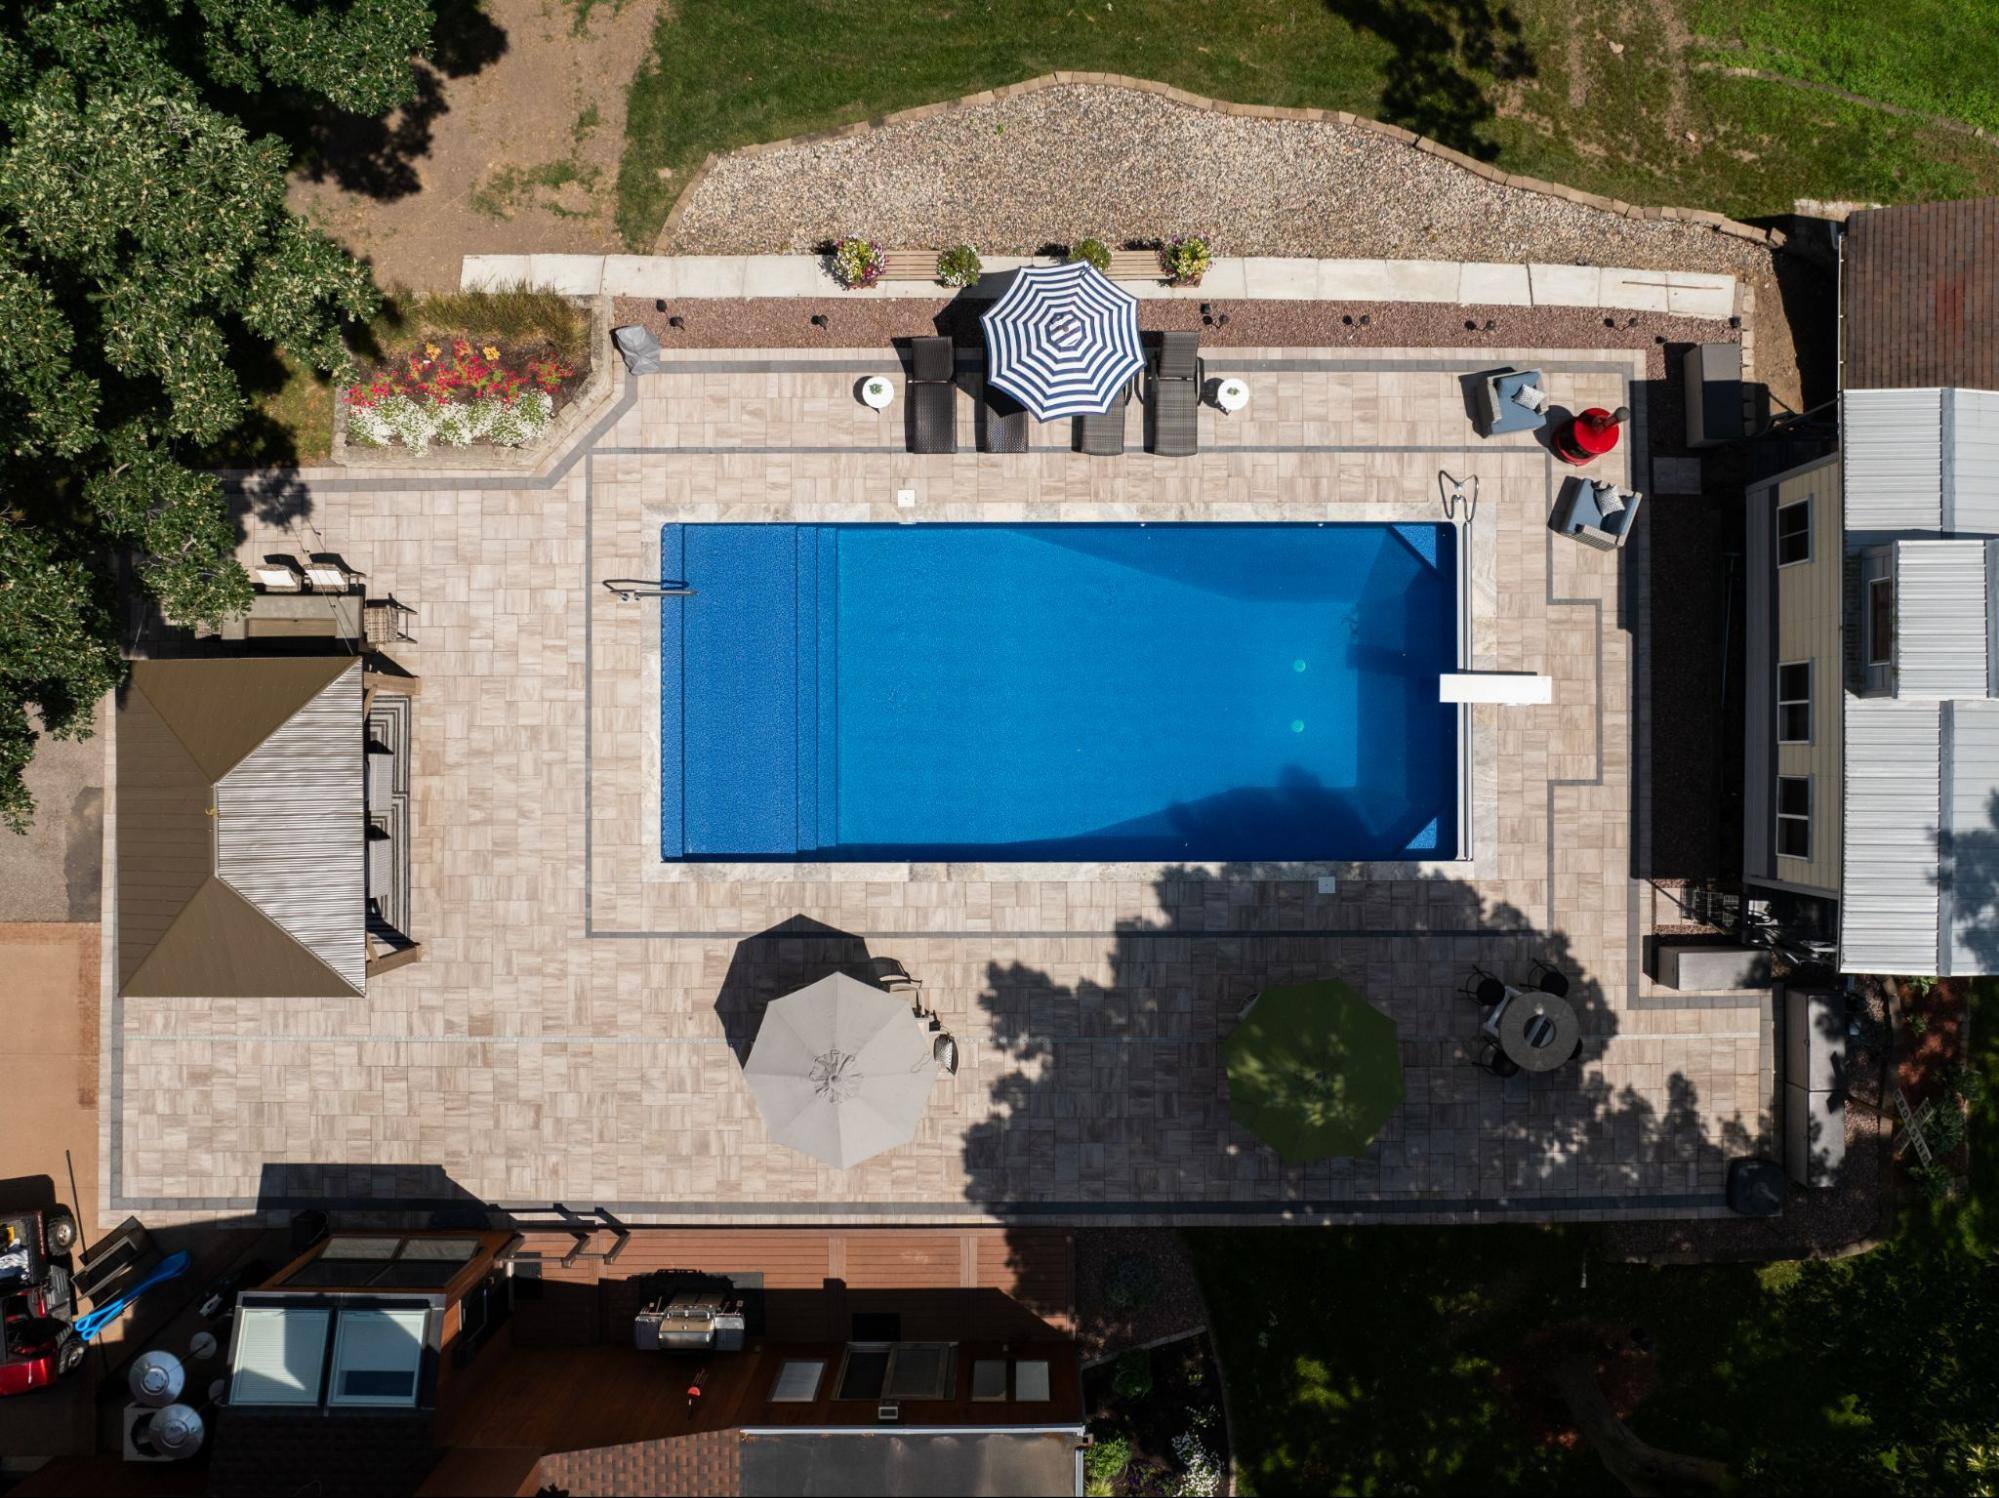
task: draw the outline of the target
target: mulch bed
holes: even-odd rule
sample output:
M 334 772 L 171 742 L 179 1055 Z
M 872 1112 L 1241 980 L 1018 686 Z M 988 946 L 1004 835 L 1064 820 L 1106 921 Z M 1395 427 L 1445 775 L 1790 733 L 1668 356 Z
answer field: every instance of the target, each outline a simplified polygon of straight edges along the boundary
M 1897 1038 L 1896 1081 L 1913 1107 L 1934 1099 L 1939 1106 L 1953 1076 L 1966 1063 L 1969 984 L 1960 979 L 1939 979 L 1926 993 L 1906 981 L 1898 980 L 1899 1025 Z
M 1170 1493 L 1170 1474 L 1179 1470 L 1172 1442 L 1194 1430 L 1204 1447 L 1216 1457 L 1224 1472 L 1228 1471 L 1229 1437 L 1223 1412 L 1219 1369 L 1206 1333 L 1135 1355 L 1150 1358 L 1151 1392 L 1138 1401 L 1125 1398 L 1114 1390 L 1117 1362 L 1101 1364 L 1084 1371 L 1085 1406 L 1092 1436 L 1122 1435 L 1132 1443 L 1132 1464 L 1114 1490 L 1124 1494 Z
M 1074 1241 L 1079 1348 L 1086 1362 L 1159 1340 L 1201 1330 L 1206 1322 L 1191 1260 L 1178 1233 L 1169 1229 L 1089 1229 L 1077 1231 Z M 1111 1280 L 1120 1275 L 1136 1275 L 1151 1286 L 1150 1293 L 1135 1305 L 1116 1305 Z
M 1667 344 L 1737 341 L 1740 333 L 1724 321 L 1584 308 L 1311 301 L 1185 300 L 1141 301 L 1140 324 L 1145 331 L 1198 330 L 1205 345 L 1275 347 L 1645 349 L 1651 379 L 1665 376 Z M 991 302 L 961 298 L 871 298 L 858 295 L 850 298 L 689 299 L 662 306 L 650 298 L 615 298 L 613 324 L 641 323 L 655 333 L 666 348 L 854 348 L 887 344 L 890 340 L 946 333 L 966 348 L 980 345 L 978 316 Z M 1655 434 L 1666 415 L 1653 413 Z M 814 315 L 828 319 L 825 328 L 812 324 Z M 678 316 L 684 325 L 674 329 L 668 319 Z

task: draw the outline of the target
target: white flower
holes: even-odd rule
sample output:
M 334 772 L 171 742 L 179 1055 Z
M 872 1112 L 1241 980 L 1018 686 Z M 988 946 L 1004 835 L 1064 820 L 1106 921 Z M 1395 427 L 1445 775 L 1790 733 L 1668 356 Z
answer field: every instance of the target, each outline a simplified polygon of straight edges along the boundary
M 1184 1498 L 1213 1498 L 1222 1491 L 1223 1476 L 1218 1460 L 1201 1443 L 1197 1435 L 1190 1433 L 1174 1438 L 1172 1444 L 1174 1455 L 1183 1468 L 1173 1490 Z

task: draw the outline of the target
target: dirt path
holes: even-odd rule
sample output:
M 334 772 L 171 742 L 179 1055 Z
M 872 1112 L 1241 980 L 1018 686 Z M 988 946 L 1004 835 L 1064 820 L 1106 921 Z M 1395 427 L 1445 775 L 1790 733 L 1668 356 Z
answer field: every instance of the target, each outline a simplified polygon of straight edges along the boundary
M 456 289 L 462 255 L 469 253 L 605 253 L 621 248 L 613 223 L 628 83 L 647 53 L 660 0 L 597 0 L 579 26 L 576 9 L 560 0 L 485 0 L 477 55 L 455 66 L 447 48 L 439 50 L 444 66 L 420 66 L 420 98 L 381 126 L 364 126 L 330 152 L 327 168 L 293 178 L 291 206 L 373 262 L 380 285 L 421 290 Z

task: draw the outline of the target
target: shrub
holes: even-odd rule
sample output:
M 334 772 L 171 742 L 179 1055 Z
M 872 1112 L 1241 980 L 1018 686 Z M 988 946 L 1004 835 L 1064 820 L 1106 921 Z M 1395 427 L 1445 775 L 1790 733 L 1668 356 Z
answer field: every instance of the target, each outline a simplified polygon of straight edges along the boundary
M 1160 251 L 1161 265 L 1171 284 L 1178 286 L 1198 286 L 1211 266 L 1213 258 L 1212 247 L 1206 238 L 1195 235 L 1186 235 L 1168 242 Z
M 975 249 L 969 245 L 961 244 L 942 251 L 937 258 L 937 279 L 946 286 L 957 287 L 970 286 L 978 280 L 982 272 L 982 263 Z
M 1175 1438 L 1172 1444 L 1175 1457 L 1180 1462 L 1182 1470 L 1175 1485 L 1175 1493 L 1186 1498 L 1213 1498 L 1222 1491 L 1223 1473 L 1219 1461 L 1192 1432 Z
M 845 288 L 856 289 L 872 286 L 886 270 L 886 254 L 878 244 L 857 236 L 847 236 L 834 244 L 830 258 L 830 268 L 834 277 Z
M 1089 264 L 1101 273 L 1108 273 L 1111 261 L 1111 252 L 1104 242 L 1094 237 L 1085 237 L 1075 242 L 1068 251 L 1067 260 L 1071 262 L 1081 261 Z
M 1150 1353 L 1144 1349 L 1132 1349 L 1119 1356 L 1112 1382 L 1113 1390 L 1120 1398 L 1136 1402 L 1144 1399 L 1152 1392 L 1153 1382 Z
M 1085 1492 L 1095 1498 L 1102 1498 L 1114 1492 L 1114 1486 L 1130 1464 L 1132 1452 L 1130 1440 L 1120 1434 L 1097 1439 L 1084 1453 Z
M 1106 1273 L 1104 1292 L 1106 1302 L 1112 1310 L 1124 1314 L 1136 1312 L 1151 1303 L 1157 1288 L 1157 1273 L 1152 1261 L 1140 1255 L 1128 1255 L 1113 1262 Z

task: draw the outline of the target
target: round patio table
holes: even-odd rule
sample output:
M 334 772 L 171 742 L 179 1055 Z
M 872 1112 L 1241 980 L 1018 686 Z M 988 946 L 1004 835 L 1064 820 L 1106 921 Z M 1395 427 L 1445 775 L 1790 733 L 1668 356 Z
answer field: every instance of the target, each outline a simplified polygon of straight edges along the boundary
M 1551 1071 L 1569 1060 L 1580 1036 L 1580 1022 L 1572 1006 L 1564 999 L 1536 990 L 1514 989 L 1497 1022 L 1497 1037 L 1504 1052 L 1525 1071 Z
M 886 409 L 894 402 L 896 391 L 893 382 L 885 378 L 871 377 L 861 384 L 861 397 L 864 403 L 874 410 L 881 411 Z

